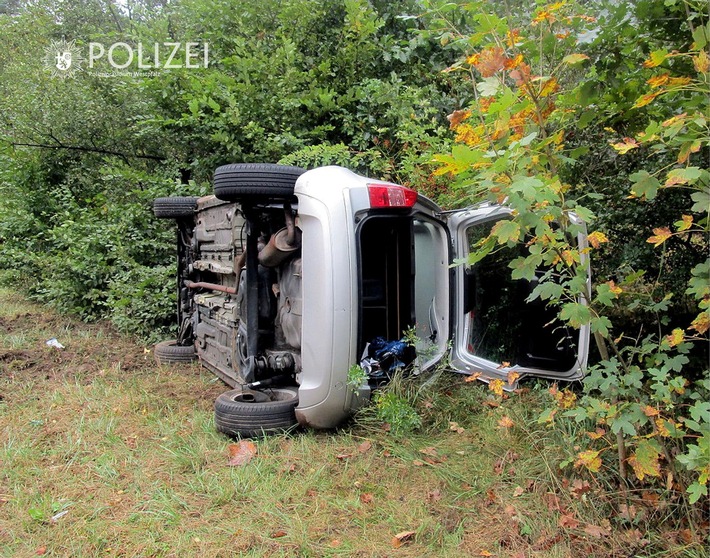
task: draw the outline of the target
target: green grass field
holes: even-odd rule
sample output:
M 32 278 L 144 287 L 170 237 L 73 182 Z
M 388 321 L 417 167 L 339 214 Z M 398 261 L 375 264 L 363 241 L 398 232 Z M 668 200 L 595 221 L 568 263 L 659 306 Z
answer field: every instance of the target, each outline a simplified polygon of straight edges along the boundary
M 391 433 L 370 416 L 334 432 L 308 431 L 256 440 L 257 454 L 247 465 L 229 466 L 229 445 L 236 443 L 213 430 L 213 399 L 227 387 L 198 366 L 157 366 L 149 349 L 103 325 L 86 325 L 30 303 L 8 290 L 0 291 L 0 556 L 176 556 L 363 556 L 441 556 L 558 557 L 703 556 L 702 539 L 690 529 L 661 532 L 648 526 L 675 510 L 659 511 L 658 500 L 640 493 L 633 506 L 643 519 L 617 513 L 614 490 L 587 477 L 561 478 L 558 465 L 576 451 L 535 421 L 545 389 L 526 389 L 504 401 L 491 399 L 486 387 L 446 373 L 419 402 L 424 425 L 417 433 Z M 45 344 L 54 336 L 66 347 L 58 350 Z

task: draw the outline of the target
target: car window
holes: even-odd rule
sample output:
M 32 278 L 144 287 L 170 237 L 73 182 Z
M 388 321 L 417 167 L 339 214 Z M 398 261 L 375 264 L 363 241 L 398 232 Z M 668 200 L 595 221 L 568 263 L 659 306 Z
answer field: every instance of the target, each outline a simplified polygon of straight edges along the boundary
M 576 340 L 578 336 L 556 320 L 557 311 L 539 299 L 530 302 L 526 300 L 536 285 L 536 281 L 512 280 L 510 264 L 515 258 L 526 254 L 524 245 L 502 246 L 481 261 L 466 270 L 466 314 L 467 351 L 473 355 L 497 363 L 559 371 L 569 370 L 576 363 Z M 477 242 L 488 235 L 495 221 L 488 221 L 470 226 L 465 232 L 469 251 L 473 250 Z

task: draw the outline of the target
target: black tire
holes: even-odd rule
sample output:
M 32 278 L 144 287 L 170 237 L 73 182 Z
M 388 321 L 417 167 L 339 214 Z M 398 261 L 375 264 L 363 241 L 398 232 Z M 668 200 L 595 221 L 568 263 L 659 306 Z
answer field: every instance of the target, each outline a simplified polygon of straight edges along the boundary
M 251 437 L 272 433 L 284 432 L 294 428 L 297 424 L 295 409 L 298 404 L 298 390 L 295 386 L 284 388 L 275 388 L 259 391 L 244 389 L 231 390 L 219 395 L 215 402 L 215 426 L 218 431 L 230 436 Z
M 179 345 L 175 339 L 158 343 L 154 347 L 154 355 L 159 365 L 160 364 L 185 363 L 193 362 L 196 358 L 196 354 L 194 345 Z
M 193 217 L 197 206 L 198 197 L 165 197 L 155 199 L 153 203 L 153 210 L 156 217 L 161 218 L 180 218 Z
M 293 196 L 295 183 L 298 178 L 306 170 L 298 167 L 272 164 L 255 164 L 231 164 L 218 167 L 214 174 L 214 192 L 216 197 L 225 201 L 251 201 L 274 200 L 288 200 Z

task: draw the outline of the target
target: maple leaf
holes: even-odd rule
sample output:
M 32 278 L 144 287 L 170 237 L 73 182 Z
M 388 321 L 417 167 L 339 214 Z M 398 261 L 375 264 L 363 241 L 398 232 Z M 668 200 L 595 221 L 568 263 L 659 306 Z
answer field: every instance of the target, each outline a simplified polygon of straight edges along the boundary
M 359 453 L 363 454 L 369 451 L 372 447 L 372 443 L 368 440 L 366 440 L 358 446 L 358 449 Z
M 374 500 L 374 496 L 372 494 L 368 493 L 364 493 L 360 495 L 360 499 L 361 503 L 366 504 L 370 504 Z
M 479 55 L 478 59 L 474 65 L 484 78 L 493 76 L 497 72 L 505 68 L 506 57 L 504 55 L 503 49 L 499 47 L 491 47 L 483 50 Z
M 638 98 L 632 108 L 640 108 L 649 104 L 658 96 L 664 92 L 663 90 L 659 90 L 659 91 L 648 93 Z
M 393 548 L 399 548 L 403 545 L 413 540 L 416 532 L 414 531 L 402 531 L 394 536 L 392 540 L 392 544 Z
M 608 239 L 604 233 L 598 231 L 594 231 L 587 236 L 587 239 L 590 245 L 597 249 L 603 243 L 607 243 Z
M 639 143 L 634 139 L 629 137 L 625 137 L 622 142 L 612 143 L 610 144 L 616 151 L 622 155 L 633 149 L 639 148 Z
M 480 378 L 482 374 L 481 372 L 475 372 L 465 378 L 463 382 L 469 383 L 474 382 Z
M 257 453 L 257 446 L 251 440 L 242 440 L 235 444 L 229 444 L 228 449 L 229 455 L 228 466 L 242 466 L 250 462 Z
M 710 315 L 707 311 L 703 311 L 694 319 L 689 328 L 696 330 L 701 335 L 707 332 L 710 327 Z
M 566 515 L 562 515 L 558 521 L 558 525 L 563 528 L 574 529 L 580 526 L 580 522 L 571 514 Z
M 693 57 L 693 63 L 695 68 L 697 72 L 702 73 L 708 73 L 710 70 L 710 58 L 704 49 L 699 52 L 697 56 Z
M 678 345 L 683 342 L 684 338 L 684 332 L 681 328 L 677 328 L 672 331 L 670 335 L 666 336 L 666 340 L 670 346 L 670 347 L 674 347 Z
M 574 464 L 575 467 L 584 467 L 593 473 L 599 472 L 602 465 L 602 461 L 600 455 L 600 451 L 588 450 L 578 453 L 577 458 Z
M 516 372 L 518 371 L 510 370 L 512 371 L 509 371 L 506 378 L 509 385 L 513 385 L 518 378 L 520 377 L 520 373 Z
M 609 536 L 611 532 L 610 528 L 588 524 L 584 529 L 585 533 L 596 538 L 601 538 Z
M 600 428 L 596 428 L 595 432 L 586 432 L 587 435 L 590 439 L 594 440 L 602 438 L 606 433 L 605 429 Z
M 472 111 L 468 110 L 456 110 L 451 114 L 446 117 L 450 123 L 450 129 L 454 129 L 458 126 L 465 120 L 470 117 Z
M 588 55 L 580 53 L 575 53 L 565 56 L 563 59 L 563 63 L 571 65 L 577 64 L 585 60 L 589 59 Z
M 456 422 L 449 422 L 449 430 L 456 432 L 460 434 L 466 431 L 465 430 L 465 429 L 457 424 Z
M 574 479 L 570 492 L 574 497 L 579 498 L 592 490 L 590 483 L 586 480 L 584 481 L 580 479 Z
M 659 411 L 655 408 L 649 405 L 647 405 L 642 408 L 643 413 L 648 417 L 654 417 L 659 415 Z
M 675 223 L 678 231 L 681 232 L 690 229 L 693 223 L 693 217 L 688 215 L 682 215 L 681 220 Z
M 514 422 L 507 416 L 503 416 L 498 422 L 498 426 L 504 428 L 508 429 L 514 426 Z
M 656 88 L 666 84 L 669 82 L 670 75 L 668 73 L 664 73 L 656 76 L 654 76 L 648 79 L 647 82 L 652 88 Z
M 489 390 L 499 396 L 503 396 L 503 390 L 505 383 L 503 380 L 498 379 L 494 379 L 490 381 L 488 386 Z
M 645 242 L 654 244 L 654 247 L 658 247 L 671 237 L 672 233 L 668 227 L 661 227 L 655 228 L 653 230 L 654 235 L 648 238 Z
M 660 462 L 660 453 L 653 444 L 646 440 L 641 440 L 638 445 L 634 454 L 628 458 L 629 465 L 631 465 L 638 480 L 642 481 L 646 476 L 657 477 L 661 477 Z

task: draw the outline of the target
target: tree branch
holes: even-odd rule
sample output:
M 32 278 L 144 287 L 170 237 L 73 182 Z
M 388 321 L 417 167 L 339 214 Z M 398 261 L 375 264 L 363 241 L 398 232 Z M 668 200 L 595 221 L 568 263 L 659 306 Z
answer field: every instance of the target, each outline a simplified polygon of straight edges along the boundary
M 84 152 L 118 156 L 125 159 L 132 158 L 146 159 L 158 161 L 164 161 L 165 157 L 155 155 L 129 154 L 111 150 L 81 146 L 73 146 L 61 144 L 54 145 L 46 144 L 32 143 L 10 142 L 13 147 L 27 147 L 47 149 L 64 149 Z

